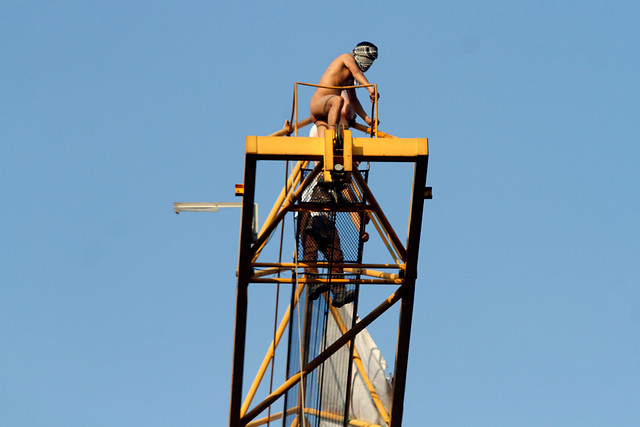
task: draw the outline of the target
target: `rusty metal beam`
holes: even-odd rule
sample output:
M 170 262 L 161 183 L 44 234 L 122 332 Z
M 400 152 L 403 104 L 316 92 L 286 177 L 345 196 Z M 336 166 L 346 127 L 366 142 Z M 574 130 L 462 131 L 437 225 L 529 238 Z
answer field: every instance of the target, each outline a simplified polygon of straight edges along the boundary
M 241 422 L 242 388 L 245 352 L 247 317 L 248 287 L 252 274 L 251 265 L 251 246 L 253 238 L 252 228 L 254 213 L 256 166 L 257 160 L 255 155 L 247 154 L 245 158 L 243 206 L 242 205 L 239 251 L 238 273 L 234 338 L 234 344 L 230 409 L 230 427 L 241 427 Z
M 391 422 L 390 427 L 400 427 L 402 423 L 407 370 L 415 290 L 415 284 L 417 276 L 417 269 L 424 202 L 424 190 L 426 182 L 428 158 L 426 156 L 415 162 L 407 242 L 407 252 L 404 291 L 401 303 L 394 379 L 394 388 L 391 406 Z

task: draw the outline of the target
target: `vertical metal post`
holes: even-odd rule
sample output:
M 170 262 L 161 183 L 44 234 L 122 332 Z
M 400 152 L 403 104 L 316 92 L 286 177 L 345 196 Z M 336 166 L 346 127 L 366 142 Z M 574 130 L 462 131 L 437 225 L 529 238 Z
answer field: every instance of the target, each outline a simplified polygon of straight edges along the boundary
M 371 119 L 375 121 L 373 125 L 375 130 L 375 137 L 378 138 L 378 119 L 377 121 L 378 115 L 378 97 L 377 84 L 375 84 L 374 87 L 374 96 L 375 112 L 375 116 Z
M 297 111 L 298 113 L 297 94 L 298 84 L 296 81 L 294 84 L 294 110 L 295 114 L 294 123 L 294 132 L 295 130 L 294 136 L 297 137 L 298 135 L 298 116 Z
M 237 291 L 233 357 L 230 413 L 230 427 L 241 427 L 242 388 L 245 350 L 247 318 L 248 288 L 249 281 L 252 275 L 251 262 L 251 247 L 253 239 L 254 206 L 256 169 L 256 156 L 248 153 L 245 157 L 244 186 L 244 192 L 241 219 L 240 232 Z
M 417 267 L 424 201 L 424 192 L 426 181 L 428 157 L 421 156 L 416 159 L 413 184 L 406 251 L 407 255 L 404 290 L 401 303 L 394 380 L 395 380 L 391 408 L 391 422 L 390 427 L 398 427 L 402 426 L 402 420 L 408 363 L 409 349 L 416 280 L 417 276 Z

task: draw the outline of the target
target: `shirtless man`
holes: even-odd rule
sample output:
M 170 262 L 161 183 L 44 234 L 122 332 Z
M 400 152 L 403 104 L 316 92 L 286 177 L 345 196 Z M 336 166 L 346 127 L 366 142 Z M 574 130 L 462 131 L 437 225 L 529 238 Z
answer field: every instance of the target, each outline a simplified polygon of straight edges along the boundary
M 333 89 L 317 88 L 311 99 L 310 106 L 310 113 L 318 129 L 318 136 L 322 137 L 326 129 L 339 123 L 343 120 L 343 108 L 346 104 L 371 127 L 374 120 L 367 115 L 356 96 L 355 88 L 346 89 L 347 100 L 341 95 L 342 89 Z M 362 85 L 370 84 L 364 75 L 378 55 L 378 48 L 370 42 L 360 42 L 350 54 L 343 54 L 337 57 L 329 66 L 322 76 L 318 84 L 322 86 L 351 86 L 356 82 Z M 374 100 L 374 87 L 367 87 L 372 103 Z

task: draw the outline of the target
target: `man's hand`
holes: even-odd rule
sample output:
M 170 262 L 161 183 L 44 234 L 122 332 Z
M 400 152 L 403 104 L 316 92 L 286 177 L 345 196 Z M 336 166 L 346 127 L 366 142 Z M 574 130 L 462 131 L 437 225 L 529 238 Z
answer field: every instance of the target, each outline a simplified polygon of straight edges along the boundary
M 367 124 L 368 125 L 372 127 L 374 123 L 373 119 L 372 119 L 368 116 L 366 116 L 365 119 L 364 119 Z M 380 122 L 378 119 L 377 119 L 376 120 L 378 126 Z
M 370 92 L 370 98 L 371 102 L 375 102 L 380 97 L 380 93 L 378 92 L 376 95 L 376 92 L 372 89 Z M 377 97 L 375 96 L 377 95 Z

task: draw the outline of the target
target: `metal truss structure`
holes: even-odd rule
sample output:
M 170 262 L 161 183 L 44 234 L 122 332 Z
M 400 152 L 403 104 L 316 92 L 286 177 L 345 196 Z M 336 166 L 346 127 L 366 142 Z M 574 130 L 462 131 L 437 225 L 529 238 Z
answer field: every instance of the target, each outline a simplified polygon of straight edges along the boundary
M 351 130 L 338 128 L 326 131 L 324 137 L 296 137 L 298 126 L 310 123 L 308 119 L 297 123 L 295 128 L 286 123 L 284 129 L 269 136 L 246 136 L 246 143 L 238 270 L 230 412 L 230 427 L 250 427 L 275 423 L 289 427 L 308 425 L 307 417 L 326 420 L 313 425 L 373 426 L 377 424 L 314 407 L 305 406 L 304 399 L 271 412 L 271 406 L 284 399 L 284 395 L 297 387 L 333 356 L 343 349 L 347 349 L 348 365 L 360 373 L 383 422 L 379 425 L 398 427 L 402 424 L 407 368 L 424 200 L 431 197 L 431 189 L 426 186 L 428 158 L 428 140 L 424 138 L 398 138 L 357 124 L 353 127 L 371 135 L 363 138 L 353 137 Z M 372 224 L 395 262 L 363 263 L 361 256 L 355 260 L 342 260 L 330 266 L 332 260 L 322 259 L 310 262 L 298 259 L 286 262 L 261 259 L 272 235 L 286 217 L 311 211 L 356 213 Z M 307 301 L 308 311 L 312 306 L 304 294 L 309 285 L 330 282 L 332 286 L 349 284 L 359 287 L 361 294 L 370 285 L 386 284 L 393 288 L 393 292 L 368 313 L 352 313 L 349 321 L 332 305 L 329 293 L 319 300 L 338 326 L 340 332 L 317 353 L 308 352 L 296 372 L 288 372 L 282 383 L 272 388 L 262 400 L 254 402 L 257 390 L 270 364 L 275 363 L 274 354 L 294 316 L 294 307 Z M 244 366 L 247 349 L 247 322 L 249 285 L 290 284 L 292 290 L 291 305 L 283 315 L 262 363 L 249 390 L 243 395 Z M 390 408 L 384 408 L 362 366 L 361 358 L 353 344 L 356 337 L 396 303 L 400 306 L 396 350 Z M 358 166 L 358 162 L 390 162 L 413 163 L 414 168 L 406 242 L 399 238 Z M 262 161 L 297 161 L 258 234 L 255 230 L 256 165 Z M 359 203 L 349 205 L 323 204 L 312 206 L 302 200 L 304 193 L 321 174 L 325 182 L 344 181 L 358 193 Z M 327 275 L 312 278 L 303 271 L 311 268 L 326 269 Z M 352 397 L 348 386 L 344 396 L 347 408 Z M 296 414 L 293 422 L 286 421 L 289 414 Z M 312 327 L 308 326 L 301 331 L 308 335 Z M 344 274 L 332 274 L 337 267 Z M 301 338 L 307 342 L 312 338 Z

